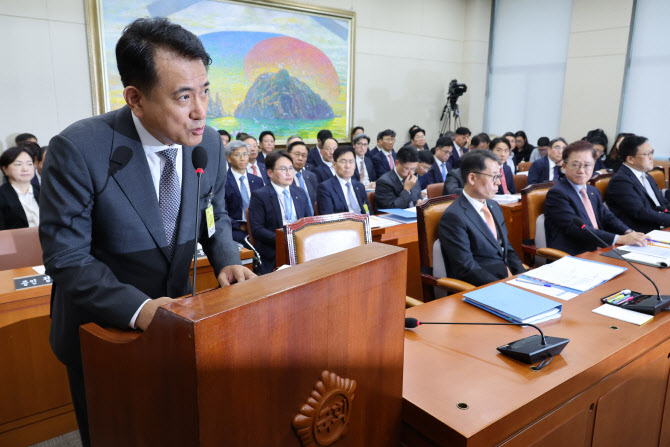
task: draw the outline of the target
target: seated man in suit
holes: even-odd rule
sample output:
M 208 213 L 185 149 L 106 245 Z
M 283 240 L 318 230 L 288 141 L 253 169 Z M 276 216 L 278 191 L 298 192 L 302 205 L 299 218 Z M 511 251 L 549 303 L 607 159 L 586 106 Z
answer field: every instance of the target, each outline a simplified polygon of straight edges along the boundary
M 406 146 L 399 150 L 395 162 L 394 169 L 386 173 L 377 180 L 377 184 L 375 192 L 376 209 L 385 209 L 398 208 L 403 209 L 416 206 L 422 203 L 421 187 L 418 178 L 415 174 L 419 161 L 418 152 L 414 148 Z
M 378 179 L 387 172 L 391 171 L 393 169 L 396 158 L 396 152 L 394 149 L 395 137 L 396 135 L 394 131 L 390 129 L 386 129 L 378 134 L 382 138 L 378 142 L 382 145 L 377 153 L 373 157 L 373 159 L 376 175 Z
M 422 188 L 425 189 L 429 184 L 438 183 L 444 183 L 446 180 L 448 172 L 453 169 L 449 163 L 454 149 L 454 143 L 450 138 L 443 136 L 437 140 L 434 150 L 434 155 L 436 162 L 432 166 L 428 173 L 421 177 L 422 183 Z
M 288 146 L 287 151 L 290 155 L 293 161 L 293 165 L 295 172 L 293 184 L 302 188 L 309 198 L 310 211 L 314 216 L 314 207 L 316 203 L 317 191 L 319 182 L 315 174 L 304 167 L 308 157 L 308 149 L 304 142 L 300 139 L 294 139 Z
M 249 222 L 251 233 L 255 240 L 256 248 L 260 254 L 262 263 L 261 274 L 271 273 L 275 269 L 276 245 L 276 239 L 275 230 L 304 217 L 312 215 L 310 211 L 309 200 L 304 190 L 293 184 L 294 171 L 292 157 L 284 150 L 275 150 L 266 156 L 266 163 L 270 184 L 252 192 L 249 208 Z
M 532 150 L 529 161 L 532 163 L 541 158 L 547 154 L 550 148 L 550 141 L 548 137 L 540 137 L 537 142 L 537 147 Z
M 378 152 L 382 150 L 383 132 L 383 131 L 378 133 L 377 138 L 376 146 L 368 151 L 367 156 L 371 158 L 372 159 L 374 159 L 374 157 Z
M 447 195 L 460 194 L 463 189 L 464 185 L 462 177 L 461 178 L 460 168 L 450 170 L 445 181 L 443 189 L 442 195 Z
M 451 158 L 449 159 L 449 163 L 452 168 L 458 168 L 460 165 L 460 159 L 464 154 L 468 152 L 468 146 L 470 138 L 471 133 L 469 129 L 465 127 L 459 127 L 455 132 L 453 139 L 454 144 Z
M 653 157 L 654 151 L 645 137 L 633 135 L 624 138 L 619 147 L 619 155 L 624 162 L 622 166 L 612 177 L 607 188 L 605 200 L 610 210 L 626 225 L 636 231 L 647 233 L 653 230 L 670 227 L 670 215 L 664 211 L 670 208 L 670 204 L 662 195 L 655 181 L 647 172 L 653 168 L 654 162 Z
M 435 166 L 435 158 L 429 150 L 422 150 L 417 150 L 419 159 L 419 164 L 417 165 L 416 174 L 419 178 L 420 185 L 423 192 L 427 188 L 428 184 L 437 183 L 432 179 L 434 179 L 434 175 L 432 171 L 433 166 Z M 414 147 L 415 146 L 407 145 L 410 147 Z
M 336 171 L 336 175 L 321 183 L 318 187 L 317 202 L 320 215 L 324 215 L 345 212 L 352 212 L 358 214 L 370 214 L 370 207 L 364 185 L 360 182 L 352 178 L 354 173 L 356 160 L 353 148 L 350 146 L 342 146 L 334 151 L 334 164 Z
M 247 169 L 249 173 L 262 178 L 265 185 L 268 185 L 270 181 L 267 175 L 267 170 L 265 164 L 258 160 L 259 150 L 257 142 L 255 138 L 247 134 L 242 134 L 240 138 L 239 134 L 237 139 L 246 143 L 248 148 L 249 158 Z
M 440 220 L 438 234 L 449 277 L 465 281 L 476 286 L 487 284 L 525 271 L 520 259 L 508 240 L 508 233 L 500 205 L 492 199 L 497 192 L 501 178 L 500 171 L 500 161 L 492 151 L 478 149 L 467 152 L 461 160 L 461 173 L 465 187 L 461 194 L 446 210 Z
M 258 141 L 259 141 L 260 152 L 258 156 L 258 161 L 264 164 L 265 157 L 268 153 L 273 151 L 275 147 L 275 137 L 273 132 L 267 130 L 260 133 Z
M 335 170 L 333 164 L 333 154 L 338 146 L 338 141 L 331 137 L 324 140 L 319 155 L 323 163 L 312 171 L 316 176 L 319 182 L 320 183 L 330 178 L 335 175 Z
M 323 129 L 318 132 L 317 137 L 317 143 L 315 147 L 309 150 L 309 154 L 307 162 L 308 169 L 312 170 L 312 171 L 324 165 L 325 161 L 321 153 L 323 146 L 324 142 L 328 139 L 333 138 L 332 131 L 325 129 Z
M 234 141 L 229 143 L 225 147 L 226 158 L 229 164 L 229 168 L 227 172 L 225 195 L 226 208 L 230 217 L 233 237 L 236 242 L 243 244 L 244 238 L 248 235 L 246 213 L 249 203 L 252 191 L 260 188 L 264 186 L 263 179 L 247 172 L 248 157 L 249 157 L 247 144 L 242 141 Z
M 496 138 L 490 143 L 491 150 L 501 160 L 500 172 L 499 172 L 502 177 L 500 185 L 497 194 L 516 194 L 517 192 L 514 183 L 514 178 L 513 173 L 507 162 L 510 156 L 511 151 L 509 141 L 505 138 Z
M 550 147 L 546 156 L 542 157 L 534 162 L 531 166 L 528 173 L 528 185 L 549 182 L 558 182 L 564 175 L 561 169 L 563 162 L 562 155 L 563 151 L 567 146 L 567 142 L 560 137 L 550 141 Z
M 365 133 L 360 133 L 355 136 L 352 143 L 356 154 L 356 169 L 354 174 L 354 178 L 365 185 L 369 189 L 374 189 L 377 177 L 372 158 L 368 156 L 368 150 L 370 139 Z
M 620 244 L 633 244 L 642 246 L 646 244 L 645 234 L 632 231 L 602 204 L 600 190 L 586 183 L 592 176 L 595 163 L 595 151 L 592 145 L 586 141 L 577 141 L 570 144 L 562 153 L 563 167 L 566 176 L 548 191 L 545 202 L 545 229 L 548 247 L 561 250 L 571 255 L 576 255 L 597 249 L 600 245 L 590 232 L 572 221 L 576 215 L 602 239 L 609 245 Z

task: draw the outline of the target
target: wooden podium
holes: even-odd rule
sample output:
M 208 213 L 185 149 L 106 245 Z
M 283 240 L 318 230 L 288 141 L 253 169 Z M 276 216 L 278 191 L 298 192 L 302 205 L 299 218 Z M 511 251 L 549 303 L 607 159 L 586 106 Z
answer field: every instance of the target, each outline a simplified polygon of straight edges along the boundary
M 407 250 L 383 244 L 372 243 L 260 277 L 254 280 L 175 301 L 161 308 L 145 333 L 104 329 L 92 323 L 82 327 L 80 331 L 92 445 L 99 446 L 300 446 L 317 445 L 358 446 L 398 445 L 400 441 L 404 331 L 404 314 Z

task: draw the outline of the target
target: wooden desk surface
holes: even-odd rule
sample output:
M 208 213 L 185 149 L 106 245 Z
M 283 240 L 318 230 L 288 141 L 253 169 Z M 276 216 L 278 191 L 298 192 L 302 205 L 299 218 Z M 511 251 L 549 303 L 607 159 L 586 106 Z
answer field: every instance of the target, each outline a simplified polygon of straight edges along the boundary
M 540 372 L 534 372 L 526 365 L 499 354 L 495 347 L 538 333 L 534 329 L 509 326 L 422 326 L 405 332 L 404 383 L 404 421 L 413 429 L 429 438 L 437 445 L 497 445 L 535 421 L 539 416 L 547 414 L 598 381 L 632 361 L 646 351 L 667 341 L 670 336 L 670 312 L 661 313 L 645 325 L 639 326 L 591 313 L 601 305 L 600 298 L 616 291 L 628 288 L 645 293 L 654 293 L 653 286 L 629 266 L 627 271 L 610 281 L 568 301 L 553 299 L 563 304 L 563 314 L 560 319 L 542 323 L 541 327 L 546 335 L 567 338 L 571 340 L 562 353 Z M 405 315 L 426 321 L 463 322 L 502 322 L 499 318 L 462 301 L 462 294 L 457 294 L 409 309 Z M 639 265 L 642 270 L 667 292 L 668 271 Z M 627 264 L 589 252 L 582 258 L 623 266 Z M 457 403 L 467 403 L 469 410 L 459 410 Z

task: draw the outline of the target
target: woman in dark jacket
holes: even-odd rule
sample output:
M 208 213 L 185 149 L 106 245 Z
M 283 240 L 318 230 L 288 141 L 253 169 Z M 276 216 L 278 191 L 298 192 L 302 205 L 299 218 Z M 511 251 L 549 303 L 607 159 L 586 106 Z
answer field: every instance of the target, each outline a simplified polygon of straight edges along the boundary
M 35 175 L 35 170 L 33 154 L 26 147 L 14 147 L 6 150 L 0 156 L 0 166 L 6 181 L 0 188 L 0 230 L 39 226 L 39 186 L 32 185 L 31 181 Z

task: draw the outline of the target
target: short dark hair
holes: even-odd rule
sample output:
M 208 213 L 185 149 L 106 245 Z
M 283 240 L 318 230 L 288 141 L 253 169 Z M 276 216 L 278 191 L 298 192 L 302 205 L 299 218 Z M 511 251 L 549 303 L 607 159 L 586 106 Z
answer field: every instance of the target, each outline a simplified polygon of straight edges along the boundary
M 649 139 L 645 137 L 632 134 L 625 137 L 621 142 L 619 146 L 619 156 L 622 161 L 626 161 L 628 156 L 633 156 L 637 155 L 637 149 Z
M 433 155 L 430 151 L 424 150 L 418 151 L 418 153 L 419 163 L 427 163 L 431 165 L 435 164 L 435 159 Z
M 589 142 L 591 137 L 599 137 L 605 140 L 603 145 L 606 149 L 608 145 L 608 138 L 603 129 L 593 129 L 587 133 L 586 138 Z M 594 144 L 596 143 L 591 143 Z M 600 144 L 602 143 L 597 143 Z
M 455 134 L 458 135 L 471 135 L 471 134 L 470 130 L 466 127 L 460 127 L 456 129 Z
M 319 131 L 317 135 L 317 140 L 319 140 L 322 142 L 329 138 L 332 138 L 333 136 L 331 131 L 326 129 L 323 129 Z
M 229 139 L 232 139 L 231 135 L 226 130 L 220 129 L 218 131 L 219 135 L 224 136 L 228 136 Z
M 353 138 L 354 133 L 358 130 L 365 132 L 365 131 L 364 127 L 360 126 L 356 126 L 354 127 L 353 127 L 350 133 L 351 138 Z
M 436 147 L 442 147 L 449 146 L 453 148 L 454 144 L 451 138 L 444 136 L 443 136 L 439 138 L 438 139 L 436 143 Z
M 378 134 L 378 140 L 382 139 L 385 137 L 391 137 L 395 138 L 396 137 L 396 133 L 393 130 L 389 129 L 385 129 Z
M 290 154 L 294 147 L 300 146 L 304 146 L 306 149 L 307 147 L 303 140 L 299 140 L 292 142 L 287 148 L 287 152 Z
M 30 156 L 33 161 L 34 157 L 31 150 L 23 146 L 18 146 L 16 147 L 9 148 L 0 154 L 0 167 L 5 168 L 15 161 L 18 156 L 22 153 L 26 153 Z M 6 177 L 3 170 L 3 175 L 6 179 Z
M 477 138 L 478 138 L 480 143 L 483 142 L 490 144 L 491 140 L 488 134 L 483 132 L 479 134 L 478 133 Z
M 543 147 L 550 146 L 550 141 L 548 137 L 540 137 L 537 142 L 537 146 L 540 147 L 540 146 Z
M 42 146 L 41 148 L 38 156 L 37 159 L 38 162 L 42 162 L 45 154 L 46 153 L 48 149 L 48 145 L 46 146 Z
M 243 134 L 243 138 L 239 138 L 238 136 L 238 139 L 244 141 L 248 139 L 253 139 L 257 142 L 256 138 L 252 135 L 248 134 Z
M 26 142 L 20 146 L 27 148 L 31 153 L 34 160 L 37 160 L 41 158 L 41 152 L 42 150 L 38 143 L 32 142 Z
M 290 157 L 289 153 L 284 150 L 276 150 L 278 151 L 273 151 L 268 154 L 265 158 L 265 163 L 266 169 L 270 170 L 274 170 L 275 165 L 278 160 L 283 157 L 287 159 L 293 163 L 293 159 Z
M 502 137 L 505 138 L 510 137 L 514 137 L 514 138 L 516 137 L 514 133 L 512 132 L 508 132 L 504 133 Z
M 471 147 L 475 147 L 479 145 L 481 142 L 479 136 L 473 136 L 471 140 Z
M 366 139 L 369 145 L 370 141 L 370 137 L 365 134 L 366 133 L 360 133 L 362 134 L 358 134 L 355 138 L 354 136 L 352 143 L 354 144 L 358 143 L 358 141 L 362 139 Z
M 460 168 L 461 177 L 464 183 L 466 183 L 470 173 L 486 171 L 486 160 L 489 159 L 494 161 L 499 164 L 501 160 L 492 152 L 485 149 L 477 149 L 475 150 L 471 150 L 464 154 L 461 159 Z
M 489 150 L 493 150 L 497 144 L 502 143 L 506 145 L 511 151 L 511 146 L 509 141 L 505 138 L 503 137 L 499 137 L 501 138 L 496 138 L 491 141 L 489 145 Z
M 250 135 L 246 133 L 242 132 L 239 132 L 236 136 L 236 140 L 240 140 L 242 141 L 250 137 Z
M 397 152 L 396 159 L 400 164 L 411 163 L 419 163 L 419 158 L 418 151 L 412 146 L 404 146 Z
M 608 142 L 607 141 L 603 136 L 598 135 L 594 135 L 590 137 L 589 138 L 588 136 L 584 139 L 593 145 L 602 145 L 605 149 L 606 151 Z
M 567 145 L 568 145 L 567 141 L 563 138 L 562 137 L 558 137 L 550 141 L 549 146 L 552 147 L 557 142 L 562 142 Z
M 348 145 L 342 145 L 344 146 L 340 146 L 334 151 L 333 156 L 333 160 L 336 161 L 338 160 L 340 156 L 344 155 L 346 153 L 350 153 L 354 156 L 354 160 L 356 156 L 355 152 L 352 146 Z
M 417 133 L 422 132 L 424 135 L 425 137 L 425 130 L 421 128 L 418 126 L 414 126 L 409 132 L 411 140 L 412 138 L 413 140 Z
M 268 135 L 271 135 L 274 141 L 275 140 L 276 140 L 274 133 L 271 131 L 267 130 L 262 132 L 261 133 L 258 140 L 260 142 L 262 142 L 264 137 Z
M 569 144 L 563 151 L 562 156 L 563 163 L 566 163 L 572 153 L 579 152 L 590 152 L 595 160 L 597 155 L 596 151 L 591 143 L 583 140 L 579 140 Z
M 37 138 L 35 135 L 28 133 L 21 133 L 15 137 L 15 145 L 20 146 L 28 140 L 32 138 L 36 140 L 37 142 Z
M 188 60 L 201 60 L 205 68 L 212 64 L 212 60 L 197 36 L 179 25 L 171 22 L 166 17 L 155 17 L 153 18 L 140 18 L 135 20 L 124 29 L 116 47 L 116 57 L 118 70 L 124 87 L 134 86 L 143 92 L 148 93 L 154 88 L 158 81 L 158 76 L 155 65 L 155 56 L 158 50 L 170 51 Z

